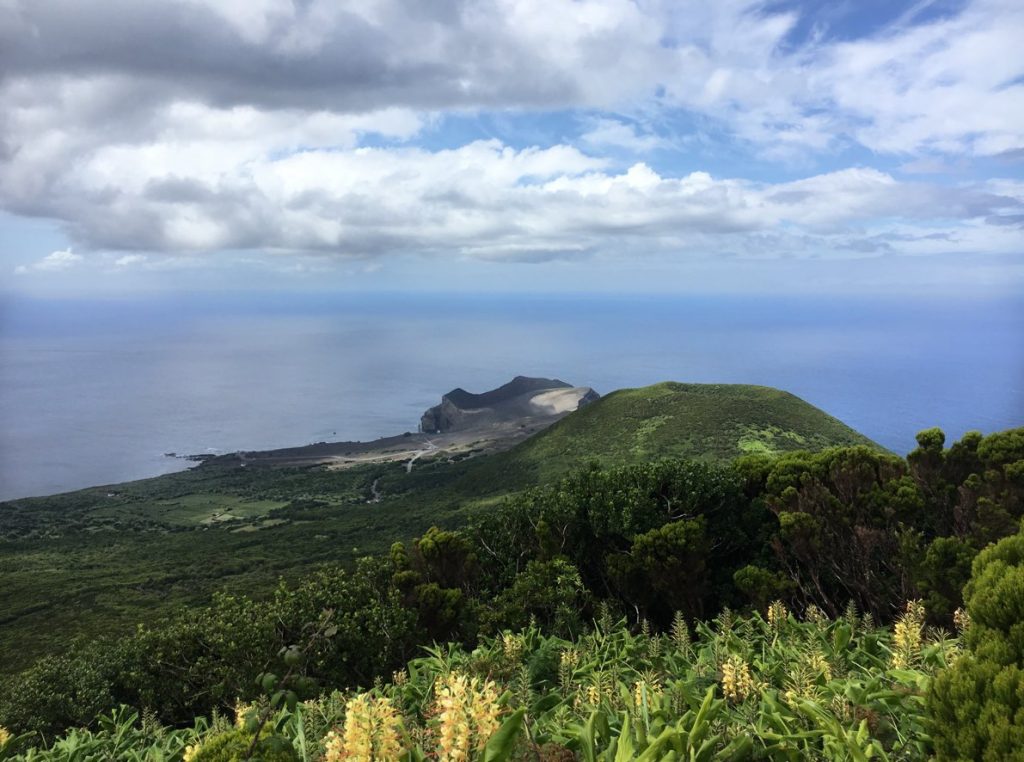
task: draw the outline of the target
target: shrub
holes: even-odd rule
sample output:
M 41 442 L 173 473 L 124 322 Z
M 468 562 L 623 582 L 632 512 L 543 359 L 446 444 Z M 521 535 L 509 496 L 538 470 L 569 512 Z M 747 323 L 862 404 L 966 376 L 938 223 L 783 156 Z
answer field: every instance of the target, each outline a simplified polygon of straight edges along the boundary
M 586 628 L 581 613 L 588 608 L 589 597 L 576 568 L 563 558 L 546 562 L 530 561 L 525 570 L 516 576 L 511 586 L 498 595 L 484 613 L 485 626 L 492 631 L 508 628 L 515 630 L 525 628 L 532 618 L 549 630 L 563 636 L 578 634 Z
M 233 729 L 213 736 L 202 743 L 191 757 L 189 762 L 240 762 L 245 759 L 254 762 L 298 762 L 299 756 L 290 741 L 285 737 L 274 734 L 263 736 L 253 747 L 252 736 L 240 729 Z
M 965 635 L 967 651 L 951 668 L 938 675 L 929 699 L 938 759 L 1024 760 L 1024 529 L 983 551 L 974 562 L 971 580 L 965 589 L 969 622 Z

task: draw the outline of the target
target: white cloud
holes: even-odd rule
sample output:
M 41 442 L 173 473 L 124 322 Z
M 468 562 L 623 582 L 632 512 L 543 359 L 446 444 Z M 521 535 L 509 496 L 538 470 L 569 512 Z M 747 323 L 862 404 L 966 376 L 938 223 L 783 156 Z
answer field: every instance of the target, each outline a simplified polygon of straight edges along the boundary
M 1024 59 L 1019 54 L 1019 41 L 1024 38 L 1024 5 L 1010 0 L 972 0 L 961 13 L 915 25 L 899 22 L 869 37 L 840 42 L 818 37 L 796 48 L 786 45 L 796 14 L 767 12 L 763 3 L 727 0 L 695 10 L 687 5 L 676 12 L 673 36 L 679 40 L 674 76 L 664 78 L 670 101 L 719 119 L 737 135 L 767 147 L 772 154 L 823 151 L 843 142 L 855 142 L 875 151 L 899 154 L 926 151 L 954 154 L 990 155 L 1024 146 Z
M 668 141 L 655 134 L 639 132 L 635 126 L 616 119 L 606 118 L 599 118 L 591 122 L 588 130 L 580 136 L 580 142 L 589 147 L 598 149 L 607 148 L 620 148 L 638 154 L 643 154 L 661 148 L 669 147 Z
M 14 213 L 60 220 L 74 243 L 115 253 L 115 267 L 143 264 L 137 251 L 193 256 L 230 249 L 375 258 L 403 252 L 531 261 L 599 252 L 716 252 L 748 256 L 777 245 L 780 253 L 852 255 L 856 250 L 921 251 L 946 247 L 953 238 L 980 251 L 1003 251 L 1019 227 L 1021 197 L 991 184 L 954 186 L 903 182 L 870 167 L 823 172 L 789 183 L 758 183 L 697 172 L 678 177 L 641 163 L 619 173 L 601 154 L 625 150 L 641 156 L 684 144 L 671 131 L 676 109 L 754 144 L 760 156 L 814 155 L 848 142 L 906 157 L 905 172 L 951 165 L 965 155 L 1005 153 L 1024 146 L 1024 59 L 1017 52 L 1024 35 L 1024 6 L 1005 0 L 972 0 L 962 11 L 921 24 L 908 17 L 866 38 L 838 42 L 824 34 L 793 44 L 797 13 L 750 0 L 723 0 L 719 3 L 615 0 L 482 0 L 476 3 L 423 3 L 418 0 L 362 0 L 345 4 L 322 0 L 182 0 L 154 5 L 128 0 L 8 0 L 0 8 L 0 206 Z M 445 150 L 427 150 L 412 143 L 439 115 L 480 110 L 585 110 L 583 133 L 543 147 L 515 150 L 498 140 L 474 142 Z M 23 270 L 65 270 L 81 258 L 69 260 L 23 266 Z
M 850 127 L 853 138 L 875 150 L 895 153 L 928 149 L 945 152 L 990 155 L 1024 146 L 1024 59 L 1020 55 L 1020 40 L 1024 38 L 1024 5 L 1003 0 L 976 0 L 960 15 L 920 26 L 904 27 L 892 35 L 838 45 L 824 53 L 825 65 L 819 79 L 845 118 L 856 126 Z
M 970 0 L 961 11 L 916 24 L 912 14 L 867 37 L 840 41 L 819 33 L 794 46 L 791 35 L 800 15 L 759 0 L 648 0 L 484 0 L 480 2 L 423 4 L 417 0 L 376 0 L 372 2 L 183 0 L 153 6 L 129 0 L 14 0 L 0 7 L 0 104 L 9 115 L 1 131 L 11 153 L 27 140 L 54 149 L 54 128 L 73 141 L 76 133 L 101 131 L 111 140 L 172 139 L 197 103 L 210 129 L 239 129 L 239 137 L 288 143 L 288 137 L 312 137 L 315 145 L 333 144 L 331 119 L 343 115 L 367 117 L 357 129 L 409 135 L 418 124 L 413 114 L 468 109 L 683 108 L 721 121 L 724 127 L 774 153 L 821 151 L 848 140 L 877 151 L 994 154 L 1024 147 L 1024 60 L 1017 49 L 1024 34 L 1024 5 L 1013 0 Z M 591 129 L 594 145 L 643 139 L 611 121 Z M 42 133 L 17 129 L 27 121 L 47 129 Z M 188 101 L 177 121 L 168 106 Z M 295 127 L 319 119 L 321 131 Z M 403 126 L 385 125 L 389 114 L 405 121 Z M 353 125 L 342 124 L 342 145 Z
M 50 272 L 58 272 L 67 270 L 77 265 L 83 261 L 83 256 L 75 253 L 70 249 L 54 251 L 40 260 L 30 265 L 20 265 L 15 268 L 16 274 L 25 274 L 31 271 Z
M 114 262 L 114 266 L 120 268 L 125 268 L 144 263 L 148 258 L 144 255 L 132 254 L 119 257 Z
M 949 248 L 950 232 L 973 230 L 970 244 L 980 251 L 1002 251 L 1024 208 L 1019 184 L 1008 182 L 954 188 L 902 181 L 870 168 L 841 170 L 783 183 L 757 183 L 696 172 L 678 178 L 660 173 L 642 162 L 616 172 L 603 160 L 566 145 L 515 150 L 493 139 L 437 152 L 408 146 L 314 150 L 269 157 L 203 138 L 191 144 L 103 147 L 81 159 L 62 179 L 63 194 L 46 194 L 47 214 L 76 217 L 75 234 L 96 250 L 135 250 L 113 262 L 120 267 L 144 262 L 139 250 L 171 253 L 258 250 L 375 259 L 404 254 L 520 261 L 571 258 L 597 253 L 629 256 L 652 251 L 687 257 L 695 253 L 751 253 L 851 256 L 854 251 L 922 249 L 908 237 L 884 240 L 885 233 L 911 227 L 922 236 L 937 232 L 947 237 L 929 245 Z

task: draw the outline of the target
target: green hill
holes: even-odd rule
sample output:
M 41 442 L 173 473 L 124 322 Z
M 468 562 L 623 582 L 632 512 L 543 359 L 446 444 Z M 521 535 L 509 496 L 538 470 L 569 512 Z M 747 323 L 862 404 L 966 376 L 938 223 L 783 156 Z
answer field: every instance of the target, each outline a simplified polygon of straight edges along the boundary
M 772 454 L 797 450 L 816 451 L 838 445 L 866 445 L 882 452 L 886 450 L 830 415 L 790 393 L 768 387 L 747 385 L 663 383 L 646 387 L 616 391 L 583 408 L 507 452 L 480 462 L 480 476 L 493 483 L 521 485 L 552 480 L 583 464 L 596 461 L 604 465 L 623 465 L 665 457 L 689 458 L 715 462 L 726 462 L 742 455 L 759 453 Z
M 464 523 L 467 513 L 492 508 L 508 493 L 553 481 L 592 460 L 613 467 L 673 456 L 723 461 L 748 452 L 772 452 L 859 443 L 882 449 L 835 419 L 790 394 L 765 387 L 666 383 L 644 388 L 617 391 L 577 411 L 509 451 L 452 462 L 445 456 L 421 459 L 410 473 L 400 462 L 361 465 L 351 469 L 246 467 L 215 461 L 189 471 L 128 483 L 0 504 L 0 635 L 8 647 L 0 657 L 0 675 L 26 665 L 35 656 L 60 650 L 74 637 L 114 634 L 155 619 L 177 605 L 203 603 L 219 588 L 265 596 L 280 577 L 297 577 L 317 565 L 383 551 L 396 539 L 408 539 L 434 525 L 453 527 Z

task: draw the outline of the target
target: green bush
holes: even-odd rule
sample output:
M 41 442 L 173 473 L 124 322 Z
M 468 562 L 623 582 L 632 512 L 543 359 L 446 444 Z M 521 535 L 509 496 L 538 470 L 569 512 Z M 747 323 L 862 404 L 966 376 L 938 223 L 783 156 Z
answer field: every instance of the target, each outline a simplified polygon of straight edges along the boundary
M 251 762 L 298 762 L 299 756 L 292 744 L 287 738 L 274 734 L 264 736 L 253 746 L 253 736 L 238 728 L 218 734 L 203 742 L 190 762 L 240 762 L 245 759 Z
M 563 636 L 572 636 L 586 630 L 585 621 L 581 615 L 590 607 L 590 596 L 584 587 L 577 569 L 565 559 L 555 559 L 547 562 L 531 561 L 525 570 L 516 576 L 511 586 L 499 594 L 485 610 L 482 617 L 485 628 L 493 632 L 503 629 L 519 630 L 525 628 L 532 618 L 547 630 Z
M 76 648 L 65 656 L 45 658 L 15 679 L 8 681 L 0 695 L 0 715 L 3 724 L 16 733 L 37 732 L 48 738 L 68 727 L 89 725 L 101 711 L 117 706 L 112 693 L 112 644 L 96 643 L 89 646 Z
M 953 612 L 961 606 L 963 588 L 970 577 L 972 563 L 978 552 L 967 542 L 955 537 L 938 537 L 925 550 L 923 557 L 915 570 L 915 580 L 918 591 L 925 604 L 931 619 L 947 626 L 953 621 Z
M 965 590 L 969 620 L 965 635 L 967 652 L 936 679 L 929 703 L 933 721 L 936 750 L 939 759 L 1024 760 L 1024 529 L 1019 534 L 1005 539 L 983 551 L 974 562 L 972 577 Z

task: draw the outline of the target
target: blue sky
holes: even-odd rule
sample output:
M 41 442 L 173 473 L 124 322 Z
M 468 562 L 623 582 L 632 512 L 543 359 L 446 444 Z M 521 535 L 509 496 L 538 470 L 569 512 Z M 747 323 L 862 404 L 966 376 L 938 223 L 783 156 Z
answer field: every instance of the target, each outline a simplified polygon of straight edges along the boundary
M 1006 0 L 890 2 L 702 2 L 642 0 L 354 0 L 345 4 L 323 0 L 13 0 L 0 6 L 0 291 L 17 294 L 77 296 L 199 290 L 385 290 L 663 292 L 1020 293 L 1024 277 L 1024 5 Z

